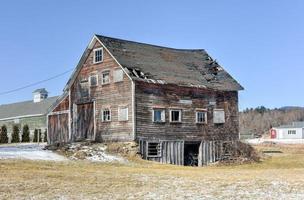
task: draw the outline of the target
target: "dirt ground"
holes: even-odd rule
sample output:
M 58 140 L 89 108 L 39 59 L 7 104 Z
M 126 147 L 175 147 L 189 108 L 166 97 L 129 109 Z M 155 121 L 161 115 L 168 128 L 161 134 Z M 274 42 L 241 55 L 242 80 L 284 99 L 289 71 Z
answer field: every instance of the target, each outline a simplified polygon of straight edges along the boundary
M 267 154 L 260 163 L 232 166 L 212 166 L 201 168 L 172 166 L 134 159 L 124 164 L 94 163 L 87 161 L 71 161 L 65 162 L 43 161 L 19 160 L 0 160 L 0 199 L 304 199 L 304 145 L 258 145 L 257 149 Z

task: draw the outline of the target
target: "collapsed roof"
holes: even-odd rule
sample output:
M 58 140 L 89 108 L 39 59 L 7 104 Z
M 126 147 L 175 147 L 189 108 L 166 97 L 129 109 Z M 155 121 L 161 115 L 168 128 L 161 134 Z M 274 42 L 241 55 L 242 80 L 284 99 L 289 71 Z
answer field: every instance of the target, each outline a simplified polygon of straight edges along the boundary
M 151 82 L 163 83 L 167 83 L 188 86 L 204 87 L 217 90 L 232 91 L 242 90 L 244 88 L 235 80 L 215 61 L 209 56 L 205 50 L 201 49 L 177 49 L 141 43 L 119 39 L 98 35 L 95 36 L 97 37 L 117 60 L 126 70 L 133 79 L 145 79 L 153 81 Z

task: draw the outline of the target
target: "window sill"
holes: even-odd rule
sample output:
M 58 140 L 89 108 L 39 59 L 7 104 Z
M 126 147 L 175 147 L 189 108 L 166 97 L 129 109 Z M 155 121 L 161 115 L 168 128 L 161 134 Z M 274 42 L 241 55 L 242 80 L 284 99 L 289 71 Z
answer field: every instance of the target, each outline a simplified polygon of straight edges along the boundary
M 158 124 L 165 124 L 167 122 L 165 121 L 153 121 L 153 123 Z
M 181 124 L 183 122 L 179 121 L 170 121 L 170 123 L 175 124 Z
M 105 86 L 110 85 L 110 81 L 109 83 L 104 83 L 100 85 Z
M 104 61 L 100 61 L 98 62 L 94 62 L 92 63 L 93 65 L 102 63 Z
M 207 123 L 205 122 L 196 122 L 197 125 L 207 125 Z

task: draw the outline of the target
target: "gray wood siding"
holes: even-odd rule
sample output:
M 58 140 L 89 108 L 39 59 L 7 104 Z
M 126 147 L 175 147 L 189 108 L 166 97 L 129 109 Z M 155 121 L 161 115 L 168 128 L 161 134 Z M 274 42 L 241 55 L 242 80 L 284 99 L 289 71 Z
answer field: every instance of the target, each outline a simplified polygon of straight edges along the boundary
M 93 63 L 93 51 L 91 51 L 83 65 L 81 70 L 71 88 L 71 110 L 76 107 L 72 105 L 95 101 L 96 139 L 98 141 L 105 141 L 109 140 L 114 141 L 118 140 L 129 141 L 133 139 L 133 127 L 132 98 L 132 83 L 125 73 L 123 76 L 123 81 L 119 82 L 113 82 L 113 73 L 115 69 L 121 69 L 117 63 L 105 49 L 103 49 L 103 62 L 96 64 Z M 128 107 L 128 121 L 118 121 L 118 110 L 119 106 L 124 106 Z M 111 111 L 111 122 L 103 122 L 101 116 L 101 110 L 108 107 Z M 109 69 L 110 73 L 110 83 L 108 84 L 102 85 L 101 80 L 102 72 Z M 89 76 L 93 74 L 98 74 L 98 86 L 90 87 L 89 84 Z M 101 45 L 97 41 L 93 49 L 101 47 Z M 76 119 L 74 116 L 76 112 L 71 111 L 72 121 Z M 75 128 L 72 128 L 73 133 L 71 134 L 75 135 Z M 88 95 L 82 95 L 88 90 Z
M 180 87 L 173 85 L 168 85 L 154 84 L 138 81 L 136 84 L 136 132 L 138 138 L 148 138 L 191 141 L 192 140 L 234 140 L 238 139 L 238 92 L 222 92 L 196 88 L 184 87 Z M 166 108 L 166 123 L 156 123 L 152 122 L 152 114 L 153 108 Z M 182 123 L 169 123 L 169 112 L 170 108 L 182 109 Z M 225 124 L 213 124 L 213 112 L 214 108 L 220 109 L 224 109 L 225 113 Z M 196 109 L 207 109 L 207 124 L 197 124 L 195 113 Z M 215 101 L 217 105 L 209 105 L 210 101 Z M 192 102 L 191 104 L 184 102 Z M 179 101 L 181 100 L 188 100 L 186 101 Z

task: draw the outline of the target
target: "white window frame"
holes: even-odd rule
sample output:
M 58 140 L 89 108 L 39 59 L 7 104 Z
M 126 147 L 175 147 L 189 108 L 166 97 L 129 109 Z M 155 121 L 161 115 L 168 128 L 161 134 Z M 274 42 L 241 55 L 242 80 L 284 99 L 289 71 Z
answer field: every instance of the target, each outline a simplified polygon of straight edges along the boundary
M 207 109 L 198 109 L 198 111 L 197 109 L 195 113 L 196 123 L 199 124 L 207 124 L 207 120 L 208 122 L 207 118 L 208 114 L 207 113 Z M 205 120 L 201 122 L 198 121 L 198 113 L 203 113 L 205 115 L 204 118 Z
M 118 109 L 118 121 L 128 121 L 129 120 L 128 113 L 129 115 L 128 110 L 128 106 L 120 106 Z M 120 113 L 122 109 L 126 109 L 126 119 L 121 119 L 121 113 Z
M 124 73 L 122 69 L 120 68 L 116 68 L 115 70 L 114 68 L 113 75 L 113 82 L 122 82 L 123 81 Z M 122 76 L 121 75 L 121 80 L 116 80 L 115 77 L 117 77 L 115 73 L 118 71 L 120 71 Z
M 110 81 L 111 72 L 108 68 L 107 70 L 103 70 L 101 73 L 101 84 L 104 85 L 110 84 L 111 79 Z M 108 73 L 109 79 L 108 77 L 108 82 L 104 83 L 104 76 L 102 76 L 106 73 Z
M 102 122 L 110 122 L 112 119 L 112 115 L 111 117 L 112 112 L 111 114 L 111 109 L 109 108 L 103 108 L 101 111 Z M 108 120 L 104 120 L 104 111 L 109 111 L 109 115 L 110 119 Z
M 169 112 L 169 119 L 170 123 L 181 123 L 182 121 L 182 109 L 170 109 Z M 180 113 L 179 116 L 179 120 L 177 121 L 172 121 L 172 112 L 174 111 L 178 111 Z
M 165 111 L 167 111 L 163 108 L 153 108 L 152 111 L 152 122 L 157 123 L 165 123 L 166 121 L 166 119 L 165 114 L 166 116 Z M 161 111 L 161 121 L 155 121 L 154 116 L 155 118 L 155 111 Z
M 225 117 L 226 118 L 225 116 L 226 114 L 224 109 L 214 109 L 213 112 L 213 123 L 216 124 L 224 124 L 226 121 Z M 215 119 L 215 112 L 216 112 L 219 111 L 223 112 L 224 116 L 224 118 L 222 122 L 216 122 Z
M 104 52 L 102 47 L 98 48 L 97 48 L 93 50 L 93 64 L 97 64 L 103 62 L 104 56 Z M 102 57 L 101 61 L 97 61 L 96 63 L 96 51 L 100 51 L 101 50 Z
M 99 85 L 98 76 L 98 74 L 91 74 L 89 77 L 89 83 L 90 87 L 95 87 Z M 92 85 L 91 82 L 91 77 L 95 77 L 94 76 L 96 77 L 96 85 Z

